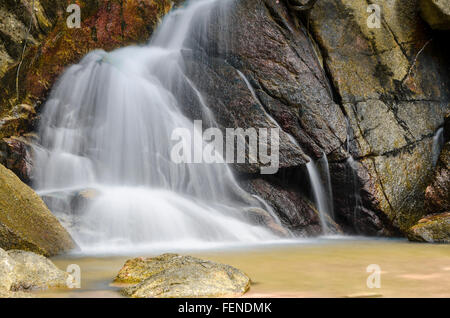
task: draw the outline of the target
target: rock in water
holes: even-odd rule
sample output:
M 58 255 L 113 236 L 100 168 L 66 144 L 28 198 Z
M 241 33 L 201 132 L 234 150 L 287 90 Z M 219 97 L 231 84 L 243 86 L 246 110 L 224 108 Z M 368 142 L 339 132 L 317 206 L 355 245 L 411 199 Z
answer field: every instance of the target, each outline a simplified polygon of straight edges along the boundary
M 154 297 L 163 298 L 239 296 L 247 292 L 250 287 L 250 278 L 245 274 L 239 270 L 231 266 L 203 260 L 189 256 L 182 256 L 175 254 L 165 254 L 158 257 L 145 259 L 141 258 L 129 260 L 120 271 L 115 280 L 116 283 L 137 283 L 136 285 L 123 289 L 123 294 L 129 296 L 137 298 L 150 298 Z
M 415 241 L 433 243 L 450 243 L 450 212 L 446 212 L 446 213 L 428 216 L 423 219 L 419 221 L 419 223 L 411 228 L 408 236 L 411 241 Z
M 9 297 L 32 297 L 23 291 L 41 290 L 58 287 L 67 287 L 66 283 L 69 276 L 66 272 L 60 270 L 48 259 L 40 255 L 29 252 L 14 250 L 6 252 L 0 248 L 0 298 Z
M 0 165 L 0 247 L 6 249 L 20 249 L 30 251 L 47 256 L 55 255 L 69 250 L 74 248 L 75 244 L 68 232 L 62 226 L 49 210 L 37 194 L 30 188 L 19 180 L 17 176 L 11 171 Z
M 422 16 L 426 21 L 433 29 L 442 30 L 450 30 L 450 0 L 420 0 L 420 7 Z

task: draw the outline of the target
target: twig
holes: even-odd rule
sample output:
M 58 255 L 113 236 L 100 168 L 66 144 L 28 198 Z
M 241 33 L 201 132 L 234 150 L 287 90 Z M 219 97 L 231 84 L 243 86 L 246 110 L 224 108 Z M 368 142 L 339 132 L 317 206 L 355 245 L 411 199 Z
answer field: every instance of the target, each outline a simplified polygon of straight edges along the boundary
M 28 41 L 29 35 L 31 31 L 34 16 L 35 4 L 35 0 L 33 0 L 32 3 L 32 8 L 30 16 L 29 28 L 28 29 L 25 37 L 25 41 L 22 52 L 21 57 L 21 59 L 17 69 L 16 78 L 16 101 L 18 104 L 19 100 L 19 76 L 21 67 L 23 63 L 25 53 Z
M 410 67 L 407 74 L 403 80 L 402 83 L 402 86 L 409 77 L 410 76 L 413 69 L 416 63 L 419 56 L 424 50 L 427 46 L 433 39 L 431 37 L 431 39 L 427 41 L 424 45 L 419 51 L 416 55 L 413 61 L 413 62 Z

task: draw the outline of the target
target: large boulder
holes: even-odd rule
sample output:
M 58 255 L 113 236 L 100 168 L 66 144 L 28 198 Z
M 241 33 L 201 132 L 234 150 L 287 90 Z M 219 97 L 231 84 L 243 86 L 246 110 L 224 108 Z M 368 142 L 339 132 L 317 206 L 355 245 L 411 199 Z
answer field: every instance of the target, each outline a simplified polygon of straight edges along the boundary
M 14 173 L 0 164 L 0 247 L 7 250 L 14 249 L 20 249 L 30 251 L 47 256 L 59 254 L 70 250 L 74 248 L 75 244 L 68 232 L 64 229 L 53 214 L 49 211 L 47 207 L 38 195 L 29 187 L 20 181 Z
M 30 252 L 15 250 L 11 250 L 7 252 L 0 248 L 0 297 L 30 297 L 26 292 L 38 290 L 44 290 L 50 288 L 62 288 L 67 287 L 67 282 L 69 274 L 57 268 L 51 261 L 44 257 Z
M 430 215 L 420 220 L 417 225 L 413 226 L 410 230 L 408 234 L 408 238 L 412 241 L 424 242 L 431 243 L 450 243 L 450 212 L 446 212 L 446 213 Z
M 420 7 L 422 16 L 425 20 L 433 29 L 442 30 L 450 30 L 450 0 L 420 0 Z
M 211 297 L 238 296 L 242 295 L 247 292 L 250 287 L 250 281 L 249 277 L 239 270 L 230 266 L 203 260 L 188 256 L 182 256 L 174 254 L 165 254 L 158 257 L 145 259 L 139 258 L 127 261 L 115 279 L 115 283 L 128 284 L 137 284 L 123 289 L 125 295 L 137 298 L 149 298 L 158 297 L 162 298 Z

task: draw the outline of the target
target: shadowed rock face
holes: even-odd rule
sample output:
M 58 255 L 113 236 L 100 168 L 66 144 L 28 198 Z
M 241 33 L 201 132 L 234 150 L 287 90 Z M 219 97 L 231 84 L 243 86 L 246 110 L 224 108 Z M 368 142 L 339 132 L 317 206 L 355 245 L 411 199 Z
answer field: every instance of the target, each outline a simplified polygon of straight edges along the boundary
M 145 259 L 140 258 L 127 261 L 115 279 L 115 283 L 136 284 L 123 290 L 123 294 L 129 296 L 136 298 L 148 298 L 159 297 L 163 298 L 206 297 L 240 296 L 247 292 L 250 287 L 250 279 L 244 273 L 237 269 L 230 266 L 203 260 L 188 256 L 182 256 L 174 254 L 165 254 L 158 257 Z
M 441 154 L 437 164 L 436 171 L 432 183 L 427 187 L 425 195 L 426 199 L 426 210 L 430 213 L 439 213 L 443 212 L 450 211 L 450 142 L 447 142 L 444 147 Z

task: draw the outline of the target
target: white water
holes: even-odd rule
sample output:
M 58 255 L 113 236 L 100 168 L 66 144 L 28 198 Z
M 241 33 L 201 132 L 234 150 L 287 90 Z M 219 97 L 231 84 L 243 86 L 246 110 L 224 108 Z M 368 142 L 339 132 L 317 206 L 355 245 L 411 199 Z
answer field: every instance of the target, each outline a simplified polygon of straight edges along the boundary
M 277 218 L 265 202 L 249 194 L 239 187 L 229 167 L 225 165 L 175 164 L 170 159 L 170 152 L 174 142 L 170 139 L 174 128 L 194 129 L 192 123 L 182 112 L 183 102 L 176 99 L 171 89 L 181 82 L 192 88 L 205 112 L 209 111 L 201 95 L 183 73 L 181 52 L 193 29 L 208 25 L 209 12 L 215 5 L 226 5 L 227 1 L 211 0 L 189 1 L 185 8 L 175 10 L 167 16 L 148 46 L 123 48 L 112 52 L 96 51 L 89 54 L 77 65 L 70 67 L 58 82 L 45 106 L 40 125 L 41 144 L 36 146 L 34 178 L 37 191 L 47 199 L 51 210 L 65 222 L 74 238 L 83 251 L 101 252 L 138 250 L 143 247 L 167 245 L 172 249 L 187 247 L 192 249 L 215 245 L 264 242 L 279 240 L 278 236 L 261 225 L 251 224 L 243 212 L 250 207 L 264 208 L 279 223 Z M 88 188 L 94 195 L 83 209 L 73 211 L 74 194 Z M 194 145 L 193 151 L 202 151 L 203 145 Z M 191 131 L 201 139 L 201 131 Z
M 330 234 L 330 229 L 328 225 L 328 219 L 333 217 L 332 203 L 331 192 L 331 181 L 330 181 L 328 190 L 323 186 L 323 180 L 319 168 L 315 162 L 310 158 L 310 162 L 306 165 L 309 176 L 312 189 L 317 209 L 319 213 L 322 230 L 324 235 Z M 329 177 L 329 170 L 327 170 L 327 174 Z
M 432 154 L 433 166 L 436 166 L 437 163 L 439 158 L 440 154 L 445 142 L 444 139 L 444 128 L 442 127 L 437 130 L 437 131 L 433 139 Z

